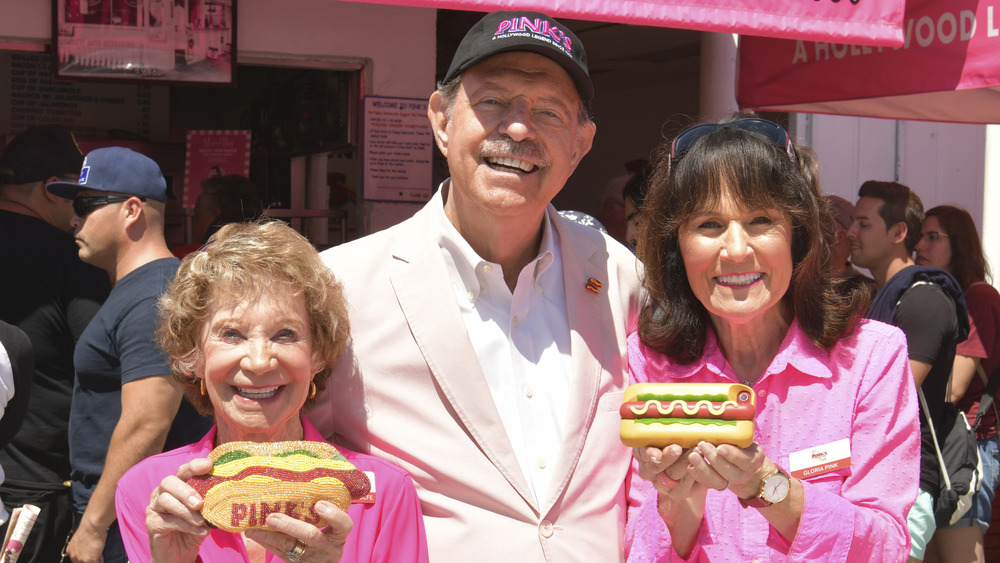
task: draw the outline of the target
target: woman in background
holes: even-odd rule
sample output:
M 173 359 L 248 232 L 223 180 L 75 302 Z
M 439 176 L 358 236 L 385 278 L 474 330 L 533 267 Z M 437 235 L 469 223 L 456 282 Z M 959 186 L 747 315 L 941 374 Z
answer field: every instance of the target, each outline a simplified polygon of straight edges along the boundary
M 958 280 L 963 290 L 969 313 L 971 329 L 968 339 L 957 346 L 952 378 L 951 401 L 966 413 L 972 426 L 986 387 L 985 379 L 1000 366 L 1000 293 L 987 282 L 991 277 L 975 224 L 968 211 L 952 206 L 939 206 L 926 211 L 921 231 L 921 238 L 916 247 L 916 262 L 920 265 L 937 267 L 948 271 Z M 984 561 L 984 536 L 992 518 L 992 504 L 1000 476 L 1000 457 L 998 441 L 996 408 L 991 406 L 983 415 L 976 433 L 983 467 L 983 481 L 972 506 L 959 522 L 946 528 L 938 528 L 929 545 L 925 562 L 943 561 L 950 563 Z

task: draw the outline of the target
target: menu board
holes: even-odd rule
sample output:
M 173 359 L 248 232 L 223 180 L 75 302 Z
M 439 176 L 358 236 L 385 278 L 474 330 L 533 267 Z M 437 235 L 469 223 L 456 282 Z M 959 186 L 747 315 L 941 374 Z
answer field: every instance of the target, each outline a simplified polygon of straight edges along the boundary
M 192 208 L 201 192 L 201 181 L 211 176 L 235 174 L 249 176 L 250 163 L 251 131 L 247 130 L 190 130 L 187 136 L 186 157 L 183 198 L 183 207 Z
M 364 174 L 363 197 L 369 200 L 420 202 L 428 201 L 432 194 L 432 172 L 433 136 L 427 114 L 428 101 L 420 99 L 373 97 L 365 97 L 363 150 Z
M 0 84 L 9 84 L 6 88 L 0 86 L 0 134 L 15 134 L 35 125 L 59 124 L 66 125 L 80 138 L 122 138 L 132 140 L 167 141 L 169 133 L 169 87 L 144 84 L 106 83 L 82 83 L 54 80 L 51 67 L 52 58 L 49 54 L 30 52 L 0 52 Z

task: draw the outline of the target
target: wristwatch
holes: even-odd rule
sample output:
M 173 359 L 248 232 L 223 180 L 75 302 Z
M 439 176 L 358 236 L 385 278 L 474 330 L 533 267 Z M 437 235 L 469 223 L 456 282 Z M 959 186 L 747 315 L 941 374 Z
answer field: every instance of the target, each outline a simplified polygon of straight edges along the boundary
M 775 472 L 764 478 L 761 484 L 761 488 L 759 493 L 756 497 L 749 499 L 738 498 L 741 505 L 745 508 L 749 507 L 756 508 L 765 508 L 782 501 L 786 498 L 790 490 L 790 479 L 788 475 L 782 472 L 780 468 L 776 468 Z

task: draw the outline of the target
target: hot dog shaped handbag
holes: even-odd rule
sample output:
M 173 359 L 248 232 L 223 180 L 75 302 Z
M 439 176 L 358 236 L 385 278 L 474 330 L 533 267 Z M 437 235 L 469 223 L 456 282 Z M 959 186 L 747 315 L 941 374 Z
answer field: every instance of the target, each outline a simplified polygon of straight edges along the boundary
M 626 389 L 620 412 L 622 419 L 620 433 L 623 444 L 632 447 L 664 447 L 671 444 L 677 444 L 686 449 L 704 441 L 716 445 L 729 443 L 745 449 L 753 443 L 755 408 L 755 394 L 751 387 L 739 384 L 707 383 L 638 383 Z
M 211 525 L 237 534 L 251 528 L 266 528 L 266 515 L 272 512 L 280 512 L 313 524 L 320 524 L 320 518 L 313 508 L 316 502 L 326 499 L 346 511 L 351 501 L 368 493 L 371 486 L 367 476 L 350 463 L 331 445 L 321 442 L 298 441 L 264 443 L 246 442 L 231 442 L 218 446 L 208 455 L 214 465 L 210 473 L 193 477 L 187 482 L 203 496 L 202 516 Z

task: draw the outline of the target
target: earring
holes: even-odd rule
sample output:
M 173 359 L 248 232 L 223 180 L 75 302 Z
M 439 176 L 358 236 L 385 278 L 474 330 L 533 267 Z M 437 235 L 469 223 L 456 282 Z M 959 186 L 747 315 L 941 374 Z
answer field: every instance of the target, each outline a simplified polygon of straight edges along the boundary
M 206 396 L 206 388 L 205 379 L 203 378 L 199 378 L 200 384 L 200 393 L 202 396 Z
M 317 393 L 317 385 L 316 387 L 315 381 L 311 381 L 310 384 L 310 394 L 308 398 L 311 399 L 315 398 L 315 397 Z

